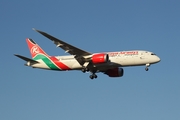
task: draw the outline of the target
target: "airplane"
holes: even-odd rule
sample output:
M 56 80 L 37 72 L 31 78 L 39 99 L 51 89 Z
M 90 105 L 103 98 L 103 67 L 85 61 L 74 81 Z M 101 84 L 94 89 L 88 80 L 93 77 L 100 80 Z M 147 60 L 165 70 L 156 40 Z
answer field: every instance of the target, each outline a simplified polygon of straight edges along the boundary
M 91 53 L 76 47 L 72 45 L 54 37 L 45 32 L 36 29 L 32 29 L 46 37 L 52 41 L 53 41 L 56 46 L 61 48 L 66 52 L 64 53 L 68 53 L 71 55 L 57 56 L 50 56 L 33 40 L 29 38 L 26 39 L 32 58 L 32 59 L 25 57 L 21 55 L 15 54 L 14 55 L 20 58 L 26 62 L 25 66 L 29 66 L 33 68 L 39 68 L 43 69 L 60 71 L 79 70 L 83 72 L 83 73 L 88 72 L 90 73 L 90 78 L 92 79 L 97 78 L 97 77 L 96 73 L 101 72 L 109 76 L 110 77 L 121 77 L 125 74 L 124 73 L 123 67 L 136 66 L 142 66 L 146 65 L 145 70 L 148 71 L 149 69 L 148 67 L 152 64 L 154 64 L 160 62 L 160 59 L 155 53 L 147 51 L 141 50 L 121 51 L 113 52 L 109 52 Z

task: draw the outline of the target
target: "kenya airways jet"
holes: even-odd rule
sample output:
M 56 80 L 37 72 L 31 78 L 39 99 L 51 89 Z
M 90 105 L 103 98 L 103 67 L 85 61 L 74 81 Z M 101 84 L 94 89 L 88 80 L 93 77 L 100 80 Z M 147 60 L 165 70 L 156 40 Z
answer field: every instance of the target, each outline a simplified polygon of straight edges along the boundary
M 124 51 L 112 52 L 92 53 L 88 52 L 71 45 L 46 33 L 39 30 L 34 29 L 34 30 L 53 41 L 56 46 L 62 48 L 67 53 L 71 54 L 72 55 L 60 56 L 49 56 L 36 42 L 29 38 L 26 39 L 30 52 L 32 56 L 32 59 L 19 55 L 16 54 L 14 55 L 26 61 L 26 66 L 30 66 L 34 68 L 39 68 L 51 70 L 65 71 L 72 70 L 80 70 L 83 72 L 89 72 L 91 73 L 89 77 L 92 79 L 97 78 L 96 72 L 101 72 L 108 75 L 110 77 L 122 77 L 124 73 L 124 71 L 122 67 L 133 66 L 139 66 L 146 65 L 145 70 L 148 71 L 148 67 L 152 64 L 159 63 L 160 59 L 157 55 L 151 52 L 147 51 L 138 50 L 132 51 Z

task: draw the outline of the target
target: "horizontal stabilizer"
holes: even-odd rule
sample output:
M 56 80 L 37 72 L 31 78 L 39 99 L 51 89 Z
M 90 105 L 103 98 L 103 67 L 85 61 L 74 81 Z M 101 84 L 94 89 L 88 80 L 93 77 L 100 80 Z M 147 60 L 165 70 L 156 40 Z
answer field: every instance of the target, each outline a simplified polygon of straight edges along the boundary
M 21 59 L 34 64 L 36 63 L 40 63 L 39 62 L 34 60 L 20 55 L 14 54 L 16 56 L 20 58 Z

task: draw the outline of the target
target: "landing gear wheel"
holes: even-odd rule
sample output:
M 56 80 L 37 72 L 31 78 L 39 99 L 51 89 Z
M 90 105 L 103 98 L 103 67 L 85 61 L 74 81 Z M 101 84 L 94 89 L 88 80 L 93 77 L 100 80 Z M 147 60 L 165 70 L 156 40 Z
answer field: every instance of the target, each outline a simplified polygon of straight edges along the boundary
M 95 74 L 93 74 L 89 76 L 91 80 L 92 79 L 97 78 L 97 75 Z
M 91 78 L 89 79 L 94 79 L 94 76 L 92 75 L 88 76 Z
M 147 67 L 144 69 L 147 71 L 150 69 Z
M 96 74 L 92 75 L 95 77 L 93 78 L 97 78 L 97 75 Z
M 87 68 L 83 67 L 81 70 L 83 73 L 88 72 L 90 70 Z
M 81 71 L 84 73 L 87 71 L 83 68 Z

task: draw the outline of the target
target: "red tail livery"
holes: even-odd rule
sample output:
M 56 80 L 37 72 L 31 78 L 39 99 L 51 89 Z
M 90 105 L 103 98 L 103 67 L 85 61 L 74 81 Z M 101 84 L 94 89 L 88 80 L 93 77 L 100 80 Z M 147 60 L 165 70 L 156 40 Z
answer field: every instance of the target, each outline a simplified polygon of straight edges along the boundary
M 36 42 L 31 39 L 27 38 L 26 41 L 28 45 L 30 52 L 31 55 L 33 59 L 38 55 L 41 54 L 46 56 L 49 57 L 49 55 L 45 52 L 43 50 L 37 43 L 34 43 Z

